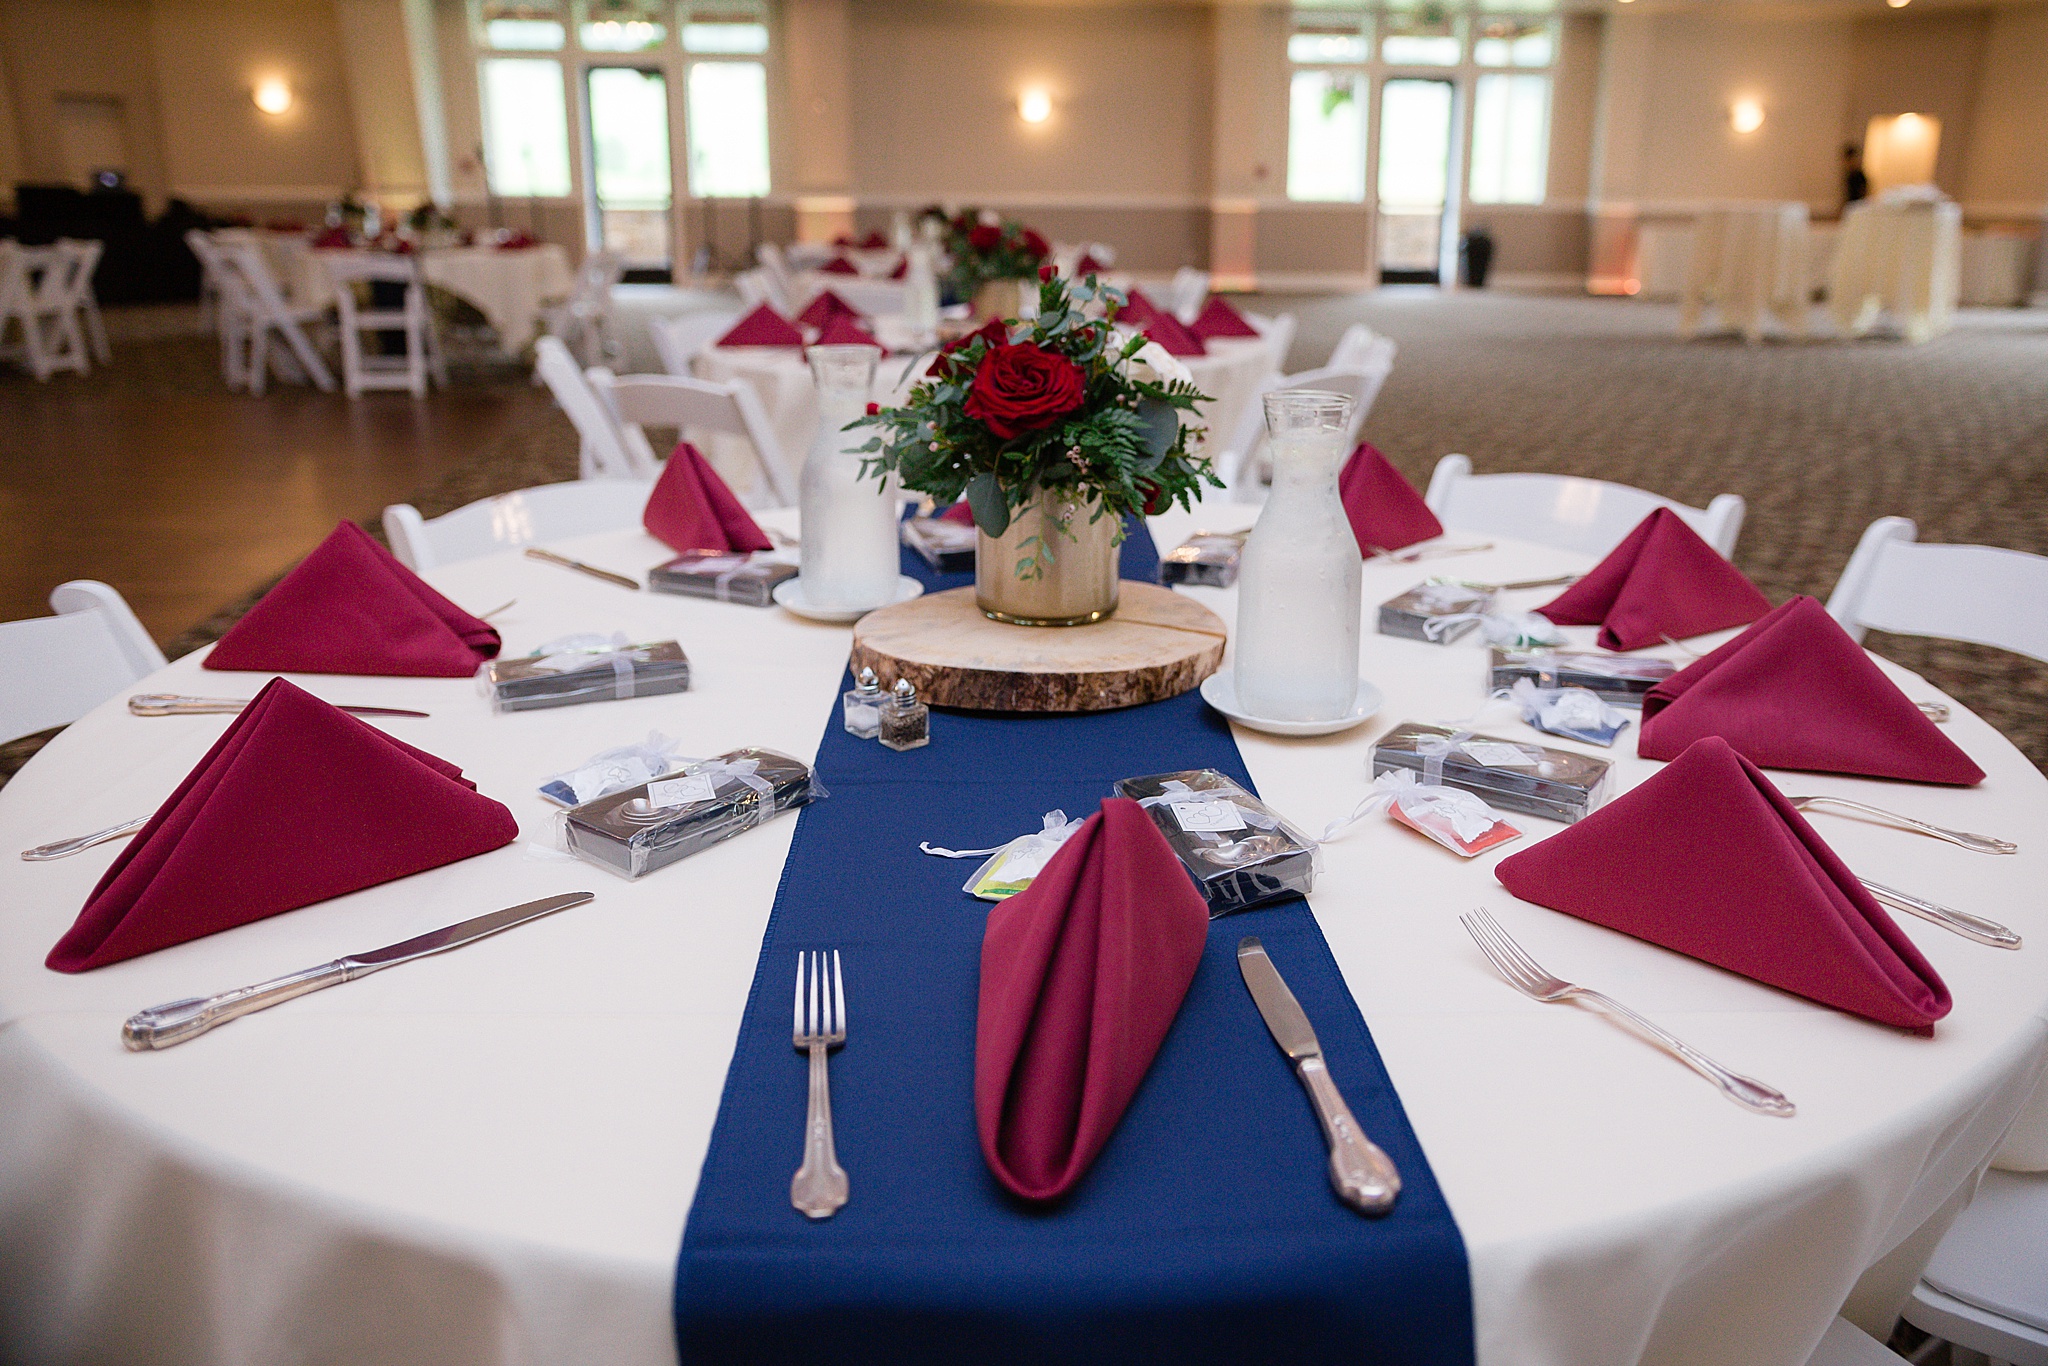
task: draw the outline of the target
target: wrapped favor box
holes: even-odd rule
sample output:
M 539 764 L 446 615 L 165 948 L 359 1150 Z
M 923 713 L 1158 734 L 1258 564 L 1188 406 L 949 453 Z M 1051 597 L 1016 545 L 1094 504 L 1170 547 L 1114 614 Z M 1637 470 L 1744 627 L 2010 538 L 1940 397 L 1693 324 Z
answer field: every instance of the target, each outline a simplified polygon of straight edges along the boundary
M 774 587 L 799 573 L 796 565 L 744 553 L 690 550 L 650 571 L 649 584 L 651 591 L 695 596 L 759 607 L 771 606 Z
M 688 691 L 690 680 L 690 665 L 677 641 L 595 646 L 537 655 L 494 659 L 481 667 L 477 676 L 494 712 L 522 711 Z
M 1452 583 L 1428 582 L 1417 586 L 1382 604 L 1379 610 L 1378 630 L 1382 634 L 1439 644 L 1449 644 L 1478 628 L 1478 617 L 1494 610 L 1495 596 L 1492 592 Z M 1466 619 L 1453 621 L 1445 620 L 1433 637 L 1427 625 L 1433 619 L 1457 618 Z
M 1212 918 L 1311 890 L 1317 863 L 1314 842 L 1228 777 L 1210 768 L 1123 779 L 1114 785 L 1117 795 L 1136 799 L 1144 806 L 1203 894 Z
M 689 765 L 678 772 L 577 806 L 563 815 L 567 849 L 586 860 L 633 879 L 680 860 L 826 794 L 807 764 L 773 750 L 749 747 Z
M 1457 731 L 1445 726 L 1405 721 L 1378 739 L 1371 756 L 1372 776 L 1403 768 L 1427 783 L 1427 768 L 1432 750 L 1442 756 L 1441 784 L 1473 792 L 1498 810 L 1519 812 L 1570 823 L 1592 812 L 1613 793 L 1613 766 L 1609 761 L 1558 749 Z
M 1211 533 L 1198 531 L 1161 558 L 1160 581 L 1165 584 L 1187 584 L 1204 586 L 1227 587 L 1236 582 L 1245 539 L 1245 533 Z
M 1676 672 L 1679 666 L 1667 660 L 1624 656 L 1589 651 L 1495 648 L 1491 652 L 1489 692 L 1512 688 L 1518 680 L 1526 678 L 1539 688 L 1581 688 L 1592 692 L 1612 706 L 1640 709 L 1645 695 L 1656 684 Z
M 973 572 L 979 534 L 973 524 L 963 524 L 936 517 L 912 517 L 900 522 L 900 539 L 938 572 Z

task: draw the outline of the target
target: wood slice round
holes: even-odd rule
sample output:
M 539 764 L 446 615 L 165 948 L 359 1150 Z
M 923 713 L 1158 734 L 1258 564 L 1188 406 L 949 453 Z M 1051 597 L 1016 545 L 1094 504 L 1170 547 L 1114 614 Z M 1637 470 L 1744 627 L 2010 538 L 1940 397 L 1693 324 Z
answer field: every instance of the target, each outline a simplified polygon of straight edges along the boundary
M 1102 622 L 1074 627 L 1025 627 L 990 620 L 979 611 L 972 586 L 924 596 L 867 613 L 854 628 L 852 668 L 872 667 L 885 690 L 908 677 L 927 703 L 970 710 L 1065 712 L 1108 710 L 1170 698 L 1195 688 L 1221 665 L 1227 632 L 1223 620 L 1194 600 L 1159 586 L 1125 580 L 1116 612 Z

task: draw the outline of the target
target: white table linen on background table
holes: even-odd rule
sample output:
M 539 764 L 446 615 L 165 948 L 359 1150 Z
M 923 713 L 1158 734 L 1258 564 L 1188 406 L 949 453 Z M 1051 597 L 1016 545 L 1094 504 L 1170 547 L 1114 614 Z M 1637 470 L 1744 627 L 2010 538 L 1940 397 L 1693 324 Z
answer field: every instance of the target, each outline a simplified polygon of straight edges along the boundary
M 1847 336 L 1864 336 L 1887 314 L 1909 342 L 1922 343 L 1951 329 L 1960 289 L 1962 210 L 1956 202 L 1919 197 L 1888 197 L 1850 205 L 1843 215 L 1829 279 L 1828 308 L 1836 327 Z
M 431 571 L 434 584 L 471 609 L 519 599 L 497 619 L 511 654 L 578 630 L 682 640 L 694 663 L 690 694 L 493 717 L 467 680 L 302 678 L 333 701 L 420 706 L 434 715 L 383 728 L 454 762 L 518 815 L 523 838 L 510 848 L 72 978 L 41 967 L 118 845 L 52 864 L 0 863 L 0 1287 L 0 1354 L 36 1360 L 135 1359 L 253 1363 L 306 1358 L 627 1366 L 670 1362 L 672 1269 L 794 820 L 783 818 L 634 884 L 555 854 L 538 780 L 597 751 L 662 729 L 698 756 L 756 743 L 810 759 L 834 705 L 850 632 L 765 610 L 621 590 L 517 556 L 493 556 Z M 1908 918 L 1899 922 L 1953 988 L 1957 1007 L 1929 1039 L 1882 1028 L 1506 895 L 1491 876 L 1498 854 L 1464 862 L 1378 817 L 1329 846 L 1313 905 L 1468 1243 L 1481 1366 L 1800 1366 L 1860 1274 L 1939 1210 L 1996 1148 L 2047 1057 L 2048 782 L 1990 726 L 1960 708 L 1948 730 L 1990 774 L 1980 789 L 1952 790 L 1821 775 L 1780 776 L 1787 790 L 1832 793 L 2023 841 L 2019 855 L 1995 859 L 1853 820 L 1815 816 L 1822 833 L 1857 871 L 2012 923 L 2030 947 L 2001 953 Z M 116 698 L 70 727 L 0 793 L 0 846 L 14 850 L 126 819 L 163 800 L 230 718 L 132 718 Z M 1467 716 L 1483 695 L 1484 650 L 1365 635 L 1363 668 L 1388 694 L 1384 711 L 1358 731 L 1304 741 L 1237 732 L 1247 766 L 1268 801 L 1314 830 L 1365 794 L 1370 741 L 1399 720 Z M 260 980 L 518 901 L 580 887 L 599 899 L 488 941 L 287 1004 L 160 1055 L 123 1052 L 119 1023 L 142 1005 Z M 1586 1012 L 1527 1002 L 1490 972 L 1455 917 L 1483 903 L 1551 970 L 1609 989 L 1715 1057 L 1784 1089 L 1801 1107 L 1790 1121 L 1740 1111 L 1693 1074 Z M 1583 557 L 1508 542 L 1452 563 L 1463 577 L 1500 580 L 1584 568 Z M 637 531 L 565 540 L 556 548 L 597 565 L 639 573 L 670 553 Z M 262 676 L 203 673 L 188 655 L 137 689 L 248 696 Z M 1155 520 L 1161 547 L 1256 510 L 1213 505 Z M 1367 565 L 1364 610 L 1413 585 L 1430 567 Z M 1625 788 L 1651 774 L 1628 733 L 1616 755 Z M 789 1150 L 760 1160 L 795 1166 L 802 1118 L 792 1107 Z M 1234 590 L 1189 590 L 1232 620 Z M 900 839 L 946 839 L 945 811 Z M 1908 672 L 1884 666 L 1918 700 L 1939 695 Z M 858 955 L 846 965 L 858 1049 Z M 1484 730 L 1540 739 L 1505 717 Z
M 1738 332 L 1752 343 L 1761 341 L 1767 320 L 1774 317 L 1790 336 L 1804 336 L 1810 303 L 1808 209 L 1804 201 L 1718 204 L 1702 209 L 1695 219 L 1681 303 L 1680 336 L 1688 339 L 1696 335 L 1706 310 L 1716 309 L 1722 328 Z
M 575 287 L 575 276 L 566 250 L 558 244 L 542 243 L 527 248 L 505 249 L 489 246 L 431 248 L 417 253 L 424 280 L 474 305 L 497 333 L 504 353 L 517 357 L 534 339 L 545 304 L 568 297 Z M 266 231 L 255 236 L 290 299 L 300 306 L 321 306 L 333 301 L 333 284 L 320 261 L 329 251 L 313 248 L 302 235 Z

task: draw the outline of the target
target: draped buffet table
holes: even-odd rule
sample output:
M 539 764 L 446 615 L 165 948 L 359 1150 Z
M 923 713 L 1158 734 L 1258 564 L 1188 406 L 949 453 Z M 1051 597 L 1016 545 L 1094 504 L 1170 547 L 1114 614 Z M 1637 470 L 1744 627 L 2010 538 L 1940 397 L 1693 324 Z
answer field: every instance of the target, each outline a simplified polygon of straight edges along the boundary
M 519 600 L 495 619 L 511 655 L 579 630 L 681 640 L 694 666 L 688 694 L 494 716 L 467 680 L 299 677 L 329 701 L 429 710 L 382 729 L 456 763 L 520 819 L 516 845 L 74 977 L 42 963 L 119 847 L 0 869 L 0 1358 L 38 1360 L 660 1363 L 675 1358 L 670 1300 L 678 1253 L 796 818 L 782 819 L 631 884 L 555 851 L 540 779 L 659 729 L 699 757 L 756 744 L 810 759 L 840 683 L 851 632 L 769 610 L 625 590 L 508 554 L 432 570 L 432 583 L 472 611 Z M 1910 917 L 1898 921 L 1951 987 L 1957 1005 L 1928 1038 L 1885 1029 L 1507 895 L 1491 875 L 1500 853 L 1465 862 L 1377 817 L 1330 845 L 1312 905 L 1458 1223 L 1468 1252 L 1480 1363 L 1609 1366 L 1635 1362 L 1800 1366 L 1860 1274 L 1928 1222 L 1999 1147 L 2040 1150 L 2040 1133 L 2007 1133 L 2048 1057 L 2048 782 L 1987 724 L 1959 709 L 1947 731 L 1990 775 L 1973 790 L 1773 773 L 1786 792 L 1835 794 L 2022 842 L 2018 856 L 1988 857 L 1847 818 L 1815 815 L 1816 828 L 1858 873 L 2005 921 L 2029 939 L 2020 953 L 1985 948 Z M 0 847 L 19 850 L 152 810 L 221 734 L 230 717 L 134 718 L 115 698 L 64 732 L 0 794 Z M 1388 700 L 1367 726 L 1318 740 L 1236 734 L 1263 798 L 1313 831 L 1365 794 L 1369 744 L 1396 721 L 1469 717 L 1483 696 L 1484 651 L 1370 634 L 1361 665 Z M 141 1006 L 253 982 L 537 896 L 588 888 L 598 899 L 485 942 L 290 1003 L 163 1054 L 124 1053 L 119 1025 Z M 1789 1121 L 1741 1111 L 1683 1068 L 1586 1012 L 1536 1005 L 1498 979 L 1456 921 L 1483 904 L 1550 970 L 1610 990 L 1719 1060 L 1783 1089 L 1800 1107 Z M 1501 541 L 1494 551 L 1416 566 L 1367 564 L 1365 611 L 1435 571 L 1494 581 L 1583 569 L 1584 557 Z M 671 553 L 636 530 L 559 542 L 556 551 L 637 576 Z M 205 672 L 188 656 L 136 689 L 252 696 L 264 676 Z M 757 1158 L 783 1181 L 801 1155 L 803 1063 L 787 1052 L 788 1141 Z M 1255 508 L 1212 508 L 1154 519 L 1158 542 L 1249 522 Z M 936 809 L 901 840 L 968 843 L 957 814 Z M 849 1060 L 863 1045 L 857 946 L 848 946 Z M 1628 731 L 1615 749 L 1623 790 L 1650 774 Z M 864 1105 L 851 1068 L 833 1087 L 842 1123 Z M 1234 591 L 1189 590 L 1231 622 Z M 1532 739 L 1504 710 L 1478 728 Z M 1886 666 L 1916 700 L 1938 696 L 1918 678 Z M 841 1138 L 859 1203 L 863 1152 Z M 1517 850 L 1561 828 L 1536 819 Z M 1303 1152 L 1321 1163 L 1305 1103 Z

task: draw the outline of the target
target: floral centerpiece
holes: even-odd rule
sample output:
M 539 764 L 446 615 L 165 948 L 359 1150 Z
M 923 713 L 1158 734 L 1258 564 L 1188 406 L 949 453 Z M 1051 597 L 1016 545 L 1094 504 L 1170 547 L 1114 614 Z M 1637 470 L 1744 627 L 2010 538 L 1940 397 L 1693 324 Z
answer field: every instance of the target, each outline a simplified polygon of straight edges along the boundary
M 1155 343 L 1112 324 L 1125 296 L 1094 279 L 1072 284 L 1041 267 L 1037 318 L 994 322 L 945 348 L 900 408 L 871 407 L 860 424 L 879 429 L 863 449 L 865 473 L 879 479 L 893 473 L 903 486 L 950 505 L 964 498 L 979 532 L 976 581 L 978 604 L 990 617 L 1027 624 L 1074 624 L 1107 616 L 1116 603 L 1117 557 L 1127 513 L 1152 514 L 1176 503 L 1190 508 L 1204 484 L 1221 487 L 1205 457 L 1189 452 L 1189 439 L 1203 433 L 1183 420 L 1206 401 L 1184 366 Z
M 987 286 L 1034 278 L 1052 252 L 1049 242 L 1040 234 L 1016 221 L 1004 220 L 966 208 L 945 221 L 944 246 L 952 265 L 947 281 L 951 295 L 959 301 L 975 303 L 977 316 L 1005 316 L 1014 306 L 993 307 L 996 296 Z

